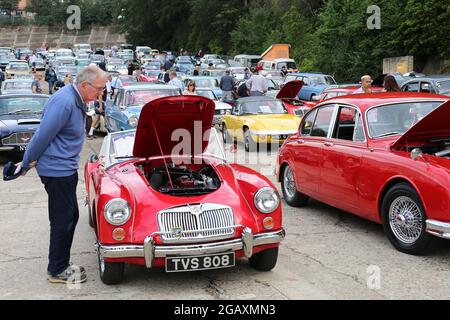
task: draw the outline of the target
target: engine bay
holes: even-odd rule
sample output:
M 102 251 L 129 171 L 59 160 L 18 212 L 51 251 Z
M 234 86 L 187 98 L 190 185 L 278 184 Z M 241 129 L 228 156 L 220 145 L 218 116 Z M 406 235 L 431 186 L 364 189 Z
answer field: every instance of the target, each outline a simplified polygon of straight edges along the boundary
M 178 196 L 193 196 L 209 194 L 219 189 L 221 185 L 221 181 L 218 176 L 214 168 L 210 164 L 196 165 L 177 165 L 171 162 L 167 163 L 167 168 L 161 160 L 162 163 L 157 163 L 153 164 L 149 163 L 138 165 L 139 170 L 143 173 L 149 184 L 154 190 L 163 194 Z
M 422 144 L 418 144 L 417 146 L 408 146 L 408 152 L 412 152 L 413 150 L 418 148 L 419 149 L 425 154 L 450 159 L 450 139 L 446 138 L 448 139 L 431 139 Z

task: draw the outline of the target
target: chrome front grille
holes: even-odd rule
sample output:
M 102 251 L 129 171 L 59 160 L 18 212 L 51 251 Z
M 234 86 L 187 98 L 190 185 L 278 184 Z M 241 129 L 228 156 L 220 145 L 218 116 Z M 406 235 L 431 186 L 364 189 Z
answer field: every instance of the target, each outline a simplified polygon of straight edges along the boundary
M 233 210 L 230 207 L 217 204 L 199 204 L 197 205 L 189 205 L 170 209 L 159 212 L 158 217 L 159 227 L 162 235 L 162 239 L 166 242 L 191 242 L 205 240 L 218 240 L 232 238 L 235 234 Z
M 2 139 L 2 144 L 3 146 L 7 146 L 28 145 L 31 139 L 35 132 L 33 131 L 34 132 L 29 132 L 15 133 L 6 138 Z

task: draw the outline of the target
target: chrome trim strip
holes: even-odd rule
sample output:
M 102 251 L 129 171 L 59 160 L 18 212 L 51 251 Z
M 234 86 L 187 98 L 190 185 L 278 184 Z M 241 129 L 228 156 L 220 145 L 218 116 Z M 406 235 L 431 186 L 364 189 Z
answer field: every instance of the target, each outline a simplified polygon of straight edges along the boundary
M 297 131 L 295 130 L 277 131 L 255 131 L 251 130 L 249 134 L 257 136 L 262 135 L 268 136 L 281 135 L 292 135 L 297 133 Z
M 435 220 L 428 220 L 426 221 L 427 229 L 426 227 L 426 232 L 435 236 L 445 239 L 450 239 L 450 223 L 443 222 Z
M 15 147 L 0 147 L 0 151 L 10 151 L 15 150 Z
M 151 268 L 153 259 L 156 258 L 163 258 L 170 256 L 202 255 L 220 253 L 230 251 L 237 251 L 244 250 L 247 257 L 252 257 L 253 248 L 264 245 L 275 244 L 282 242 L 285 237 L 285 230 L 283 229 L 277 231 L 258 234 L 254 235 L 250 233 L 252 229 L 246 228 L 241 238 L 230 240 L 203 244 L 189 245 L 155 246 L 153 236 L 146 237 L 143 245 L 106 246 L 97 243 L 98 249 L 103 258 L 144 258 L 146 263 L 147 268 Z

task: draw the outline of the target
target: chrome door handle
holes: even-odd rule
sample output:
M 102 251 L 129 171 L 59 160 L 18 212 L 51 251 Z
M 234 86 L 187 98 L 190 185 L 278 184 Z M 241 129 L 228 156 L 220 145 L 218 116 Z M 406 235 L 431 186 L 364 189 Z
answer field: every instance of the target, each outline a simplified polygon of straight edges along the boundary
M 297 140 L 297 144 L 304 144 L 305 142 L 305 140 Z
M 323 144 L 327 147 L 333 147 L 334 145 L 334 144 L 330 142 L 326 142 Z

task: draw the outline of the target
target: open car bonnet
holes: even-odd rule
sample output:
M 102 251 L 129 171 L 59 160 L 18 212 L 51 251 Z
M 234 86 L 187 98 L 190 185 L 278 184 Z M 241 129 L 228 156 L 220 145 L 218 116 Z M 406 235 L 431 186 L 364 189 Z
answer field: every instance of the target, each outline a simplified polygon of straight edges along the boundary
M 213 101 L 207 98 L 199 96 L 172 96 L 154 100 L 146 104 L 142 109 L 137 127 L 133 155 L 136 157 L 147 158 L 165 155 L 171 155 L 175 146 L 183 145 L 187 147 L 182 151 L 187 152 L 190 145 L 191 155 L 197 155 L 202 154 L 207 147 L 215 109 L 215 105 Z
M 296 98 L 298 94 L 302 88 L 304 84 L 304 82 L 300 80 L 295 80 L 287 83 L 281 89 L 276 97 L 278 99 L 291 99 Z
M 448 120 L 450 116 L 450 99 L 431 112 L 418 122 L 414 125 L 406 132 L 393 144 L 391 148 L 398 150 L 407 145 L 409 141 L 415 141 L 423 139 L 427 139 L 450 138 L 450 125 Z

